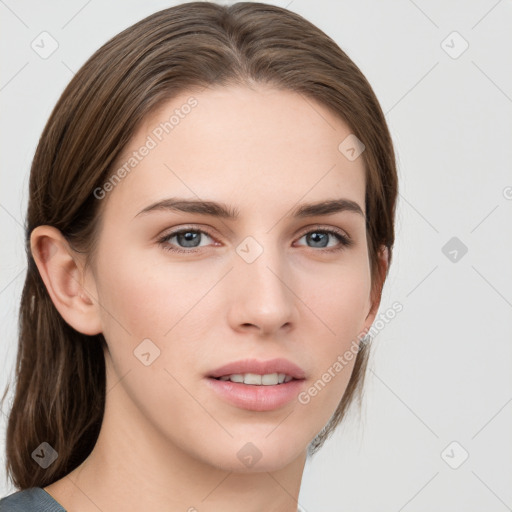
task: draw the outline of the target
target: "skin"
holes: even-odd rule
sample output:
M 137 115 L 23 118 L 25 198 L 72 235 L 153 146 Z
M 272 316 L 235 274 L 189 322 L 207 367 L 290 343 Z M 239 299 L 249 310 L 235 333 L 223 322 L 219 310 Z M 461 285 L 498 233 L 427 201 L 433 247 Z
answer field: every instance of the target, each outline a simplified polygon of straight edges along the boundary
M 49 226 L 38 226 L 31 235 L 32 253 L 59 314 L 78 331 L 91 335 L 102 332 L 106 340 L 107 391 L 105 415 L 98 441 L 89 457 L 68 475 L 44 489 L 72 512 L 125 510 L 200 511 L 296 511 L 307 446 L 332 416 L 345 390 L 353 368 L 354 359 L 305 406 L 295 400 L 274 411 L 258 412 L 241 409 L 222 400 L 204 383 L 206 373 L 224 364 L 244 358 L 269 359 L 284 356 L 306 371 L 305 389 L 312 385 L 347 350 L 360 333 L 370 327 L 379 307 L 381 285 L 371 285 L 364 216 L 349 211 L 303 219 L 289 217 L 291 209 L 302 203 L 341 198 L 353 200 L 365 211 L 365 175 L 362 157 L 350 162 L 337 148 L 352 130 L 325 107 L 296 93 L 260 86 L 252 88 L 230 86 L 193 92 L 198 104 L 103 200 L 97 259 L 85 271 L 82 256 L 72 251 L 58 230 Z M 240 210 L 238 221 L 164 210 L 136 216 L 144 207 L 170 196 L 217 201 Z M 116 164 L 143 145 L 154 129 L 192 96 L 188 91 L 168 102 L 144 121 Z M 161 244 L 157 239 L 178 228 L 205 229 L 197 252 L 175 253 L 164 250 L 165 244 L 190 251 L 183 240 L 175 237 Z M 250 264 L 237 254 L 236 247 L 250 235 L 264 248 L 262 254 Z M 132 352 L 147 337 L 160 349 L 160 355 L 147 367 Z M 349 236 L 354 244 L 344 248 L 332 234 L 323 243 L 304 235 L 322 229 L 334 228 Z M 243 465 L 236 454 L 248 441 L 257 447 L 262 457 L 252 468 Z M 381 276 L 387 271 L 386 252 L 380 258 Z M 327 253 L 325 247 L 342 249 Z

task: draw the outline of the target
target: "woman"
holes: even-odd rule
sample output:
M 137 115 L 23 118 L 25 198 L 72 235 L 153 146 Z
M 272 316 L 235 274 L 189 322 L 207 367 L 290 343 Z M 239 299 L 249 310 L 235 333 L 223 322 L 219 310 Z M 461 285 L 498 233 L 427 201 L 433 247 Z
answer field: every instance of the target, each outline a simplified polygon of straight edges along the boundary
M 113 37 L 85 63 L 62 94 L 42 134 L 31 169 L 26 236 L 28 270 L 21 303 L 16 389 L 7 431 L 7 471 L 19 491 L 0 501 L 2 510 L 86 511 L 91 510 L 206 510 L 295 511 L 306 457 L 316 452 L 341 421 L 360 392 L 368 355 L 367 333 L 377 313 L 392 254 L 397 180 L 392 142 L 378 101 L 360 70 L 328 36 L 295 13 L 263 3 L 238 3 L 228 7 L 205 2 L 194 2 L 159 11 Z

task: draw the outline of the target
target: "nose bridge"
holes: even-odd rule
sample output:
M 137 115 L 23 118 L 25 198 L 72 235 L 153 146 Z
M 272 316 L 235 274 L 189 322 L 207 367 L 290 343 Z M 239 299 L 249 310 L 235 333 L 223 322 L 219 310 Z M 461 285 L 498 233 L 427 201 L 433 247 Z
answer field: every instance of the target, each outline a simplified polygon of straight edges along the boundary
M 287 324 L 292 323 L 295 319 L 295 297 L 290 288 L 288 267 L 286 256 L 272 234 L 254 236 L 247 236 L 236 248 L 235 271 L 234 277 L 237 282 L 236 291 L 232 299 L 233 322 L 238 326 L 251 324 L 266 332 L 272 332 Z

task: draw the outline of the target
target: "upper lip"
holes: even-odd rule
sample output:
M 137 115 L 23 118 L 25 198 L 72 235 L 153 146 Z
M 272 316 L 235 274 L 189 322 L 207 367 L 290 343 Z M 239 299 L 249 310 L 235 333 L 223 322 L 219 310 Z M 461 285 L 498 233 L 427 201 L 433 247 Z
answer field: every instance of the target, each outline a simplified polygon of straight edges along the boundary
M 270 360 L 262 361 L 263 360 L 249 359 L 235 361 L 222 366 L 210 372 L 209 377 L 218 378 L 226 375 L 252 373 L 262 375 L 276 373 L 283 373 L 297 379 L 305 379 L 305 371 L 297 365 L 286 359 L 280 358 Z

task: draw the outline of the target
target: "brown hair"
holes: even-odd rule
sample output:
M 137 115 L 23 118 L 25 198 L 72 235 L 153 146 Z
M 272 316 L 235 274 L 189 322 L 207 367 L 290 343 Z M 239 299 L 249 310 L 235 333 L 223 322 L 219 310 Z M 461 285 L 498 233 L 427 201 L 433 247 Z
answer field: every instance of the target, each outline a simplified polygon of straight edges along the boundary
M 285 9 L 261 3 L 243 2 L 228 6 L 205 2 L 190 2 L 157 12 L 121 32 L 96 51 L 75 75 L 57 102 L 40 138 L 31 167 L 25 237 L 28 268 L 19 311 L 19 339 L 15 375 L 15 392 L 7 428 L 6 469 L 14 484 L 21 489 L 37 486 L 44 487 L 65 476 L 81 463 L 93 449 L 102 423 L 106 390 L 105 364 L 103 350 L 106 345 L 103 335 L 88 336 L 76 331 L 63 320 L 51 300 L 31 253 L 30 234 L 38 225 L 50 225 L 59 229 L 72 246 L 92 259 L 100 218 L 100 203 L 92 193 L 110 176 L 114 163 L 142 120 L 164 102 L 184 91 L 201 86 L 261 83 L 300 93 L 323 104 L 345 121 L 366 148 L 362 155 L 366 170 L 366 223 L 372 285 L 384 284 L 378 265 L 378 250 L 382 245 L 388 248 L 390 261 L 394 237 L 394 221 L 397 181 L 393 146 L 383 113 L 369 84 L 359 69 L 330 37 L 299 15 Z M 362 344 L 347 388 L 331 421 L 310 446 L 316 451 L 345 415 L 347 408 L 361 388 L 368 357 L 368 345 Z M 58 458 L 45 470 L 30 456 L 42 442 L 48 442 L 58 453 Z

